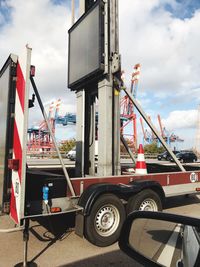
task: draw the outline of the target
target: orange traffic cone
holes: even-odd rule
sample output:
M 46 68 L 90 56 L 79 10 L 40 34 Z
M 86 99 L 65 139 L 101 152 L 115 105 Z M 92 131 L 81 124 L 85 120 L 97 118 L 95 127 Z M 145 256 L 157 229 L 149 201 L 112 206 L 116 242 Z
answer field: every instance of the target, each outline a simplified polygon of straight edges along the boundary
M 140 144 L 139 147 L 138 151 L 138 155 L 136 165 L 135 173 L 138 174 L 147 174 L 147 169 L 145 160 L 144 155 L 144 150 L 142 144 Z

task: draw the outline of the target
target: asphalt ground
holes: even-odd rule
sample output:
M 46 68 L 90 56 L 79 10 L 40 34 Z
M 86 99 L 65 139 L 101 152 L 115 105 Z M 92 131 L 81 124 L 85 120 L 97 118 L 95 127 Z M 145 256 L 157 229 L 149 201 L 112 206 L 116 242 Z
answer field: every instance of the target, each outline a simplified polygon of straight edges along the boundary
M 141 266 L 122 252 L 120 251 L 117 243 L 105 248 L 100 248 L 90 244 L 87 240 L 76 236 L 73 230 L 74 220 L 74 216 L 65 216 L 60 217 L 42 218 L 39 220 L 31 221 L 30 228 L 30 236 L 28 254 L 29 261 L 35 262 L 38 266 L 45 267 L 65 267 L 70 266 L 74 267 L 91 266 L 99 267 L 108 266 L 133 266 L 137 267 Z M 0 233 L 0 267 L 11 267 L 23 260 L 23 249 L 22 232 L 17 232 L 13 233 Z M 167 200 L 166 206 L 164 212 L 186 215 L 196 217 L 200 217 L 200 197 L 195 195 L 187 197 L 175 197 Z M 11 219 L 7 216 L 2 216 L 0 219 L 0 228 L 14 227 Z

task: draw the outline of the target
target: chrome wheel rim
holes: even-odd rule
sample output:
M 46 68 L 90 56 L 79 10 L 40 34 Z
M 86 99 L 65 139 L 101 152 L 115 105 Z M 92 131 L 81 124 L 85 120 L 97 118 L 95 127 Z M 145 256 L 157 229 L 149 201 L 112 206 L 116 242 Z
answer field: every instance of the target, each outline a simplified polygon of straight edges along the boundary
M 95 228 L 97 232 L 100 236 L 106 237 L 112 235 L 117 229 L 119 225 L 120 219 L 120 215 L 118 210 L 115 206 L 111 205 L 105 205 L 99 209 L 95 217 Z
M 139 208 L 139 210 L 144 211 L 158 211 L 158 208 L 156 202 L 152 199 L 148 198 L 150 199 L 145 199 L 141 204 Z

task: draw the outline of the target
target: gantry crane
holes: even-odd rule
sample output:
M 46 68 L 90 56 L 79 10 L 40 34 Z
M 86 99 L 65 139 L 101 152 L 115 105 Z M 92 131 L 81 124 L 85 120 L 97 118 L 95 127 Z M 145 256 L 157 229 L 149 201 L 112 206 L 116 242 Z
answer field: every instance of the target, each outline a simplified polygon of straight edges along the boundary
M 144 128 L 143 120 L 141 116 L 140 118 L 140 122 L 143 135 L 143 137 L 144 143 L 151 144 L 152 144 L 154 140 L 154 136 L 152 132 L 151 134 L 147 129 Z M 149 118 L 150 120 L 150 117 Z
M 183 142 L 184 140 L 180 138 L 178 137 L 180 136 L 178 136 L 173 133 L 170 133 L 162 124 L 161 117 L 158 113 L 158 120 L 160 128 L 161 135 L 165 140 L 169 146 L 172 142 Z

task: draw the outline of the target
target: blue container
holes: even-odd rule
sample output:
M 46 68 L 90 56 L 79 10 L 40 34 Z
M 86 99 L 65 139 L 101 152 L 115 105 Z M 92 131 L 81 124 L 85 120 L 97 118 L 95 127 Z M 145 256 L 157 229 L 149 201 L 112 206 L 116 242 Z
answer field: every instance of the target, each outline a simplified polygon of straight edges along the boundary
M 45 185 L 45 187 L 44 185 L 42 190 L 43 192 L 43 199 L 44 201 L 48 201 L 49 195 L 49 187 Z

